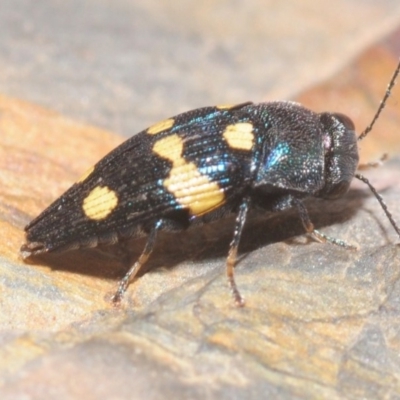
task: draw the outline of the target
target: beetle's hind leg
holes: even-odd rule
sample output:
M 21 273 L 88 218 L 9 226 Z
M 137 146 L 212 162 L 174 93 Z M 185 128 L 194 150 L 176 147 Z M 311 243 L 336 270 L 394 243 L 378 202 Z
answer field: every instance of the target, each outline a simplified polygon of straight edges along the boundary
M 149 224 L 149 234 L 144 248 L 141 254 L 137 260 L 121 280 L 119 283 L 117 291 L 112 298 L 112 302 L 116 304 L 120 302 L 129 285 L 137 275 L 142 267 L 148 260 L 155 246 L 157 235 L 160 230 L 175 231 L 181 231 L 185 229 L 189 226 L 189 221 L 187 211 L 183 210 L 179 210 L 165 217 L 160 218 L 151 224 Z
M 323 243 L 328 242 L 341 247 L 348 249 L 356 250 L 358 247 L 351 245 L 346 242 L 342 240 L 331 237 L 320 232 L 314 228 L 314 226 L 309 217 L 308 211 L 301 200 L 294 198 L 293 197 L 293 201 L 298 210 L 300 218 L 304 228 L 309 235 L 315 240 Z
M 121 302 L 122 298 L 130 283 L 135 277 L 138 273 L 142 267 L 147 261 L 154 248 L 158 231 L 159 231 L 162 226 L 162 220 L 158 220 L 150 232 L 147 241 L 143 250 L 141 254 L 137 260 L 121 280 L 119 283 L 118 288 L 116 292 L 112 298 L 112 301 L 115 305 Z

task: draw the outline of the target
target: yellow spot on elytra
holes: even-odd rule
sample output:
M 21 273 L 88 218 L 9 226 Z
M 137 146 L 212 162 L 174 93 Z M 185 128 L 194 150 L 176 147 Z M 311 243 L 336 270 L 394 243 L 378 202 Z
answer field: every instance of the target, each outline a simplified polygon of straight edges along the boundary
M 91 219 L 96 220 L 100 220 L 106 218 L 116 207 L 118 203 L 118 198 L 116 192 L 112 190 L 105 186 L 101 187 L 97 186 L 90 192 L 84 200 L 82 208 L 86 216 Z
M 217 109 L 221 110 L 225 110 L 238 109 L 252 104 L 252 102 L 242 102 L 244 103 L 234 104 L 221 104 L 216 106 Z
M 93 166 L 87 170 L 78 180 L 76 183 L 80 183 L 84 181 L 85 179 L 89 177 L 94 170 L 96 168 Z
M 153 125 L 147 129 L 147 133 L 153 135 L 153 134 L 157 134 L 171 128 L 174 124 L 174 119 L 167 119 Z
M 180 163 L 185 163 L 185 161 L 182 157 L 183 147 L 183 141 L 179 136 L 175 134 L 176 135 L 171 135 L 161 139 L 156 142 L 153 147 L 153 151 L 158 155 L 169 160 L 173 163 L 173 166 Z
M 221 105 L 217 105 L 216 108 L 220 110 L 228 110 L 235 107 L 237 105 L 235 104 L 219 104 Z
M 231 148 L 242 150 L 251 150 L 254 144 L 254 140 L 253 125 L 250 123 L 247 122 L 243 123 L 239 123 L 228 125 L 223 133 L 223 137 Z
M 172 167 L 168 178 L 164 180 L 163 185 L 169 192 L 173 194 L 177 202 L 189 210 L 192 215 L 199 216 L 212 210 L 224 203 L 225 199 L 223 191 L 216 182 L 212 182 L 206 175 L 202 175 L 194 163 L 188 162 L 183 158 L 183 140 L 177 135 L 172 135 L 159 140 L 153 145 L 153 151 L 158 155 L 172 162 Z

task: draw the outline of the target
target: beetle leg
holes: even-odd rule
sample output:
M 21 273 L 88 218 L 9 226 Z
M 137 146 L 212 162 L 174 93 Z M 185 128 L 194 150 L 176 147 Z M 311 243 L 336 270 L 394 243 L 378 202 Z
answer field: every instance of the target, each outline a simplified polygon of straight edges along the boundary
M 158 220 L 150 232 L 146 243 L 142 253 L 137 260 L 121 280 L 119 283 L 118 288 L 116 292 L 112 298 L 112 302 L 116 304 L 120 302 L 129 284 L 135 277 L 137 275 L 141 268 L 147 261 L 154 248 L 155 243 L 158 230 L 162 227 L 162 220 Z
M 299 199 L 293 198 L 293 201 L 298 210 L 301 221 L 307 233 L 315 240 L 322 243 L 329 242 L 336 245 L 349 249 L 354 249 L 352 250 L 358 249 L 354 246 L 349 244 L 342 240 L 331 237 L 322 233 L 315 229 L 313 224 L 310 219 L 308 212 L 302 201 Z
M 234 277 L 234 269 L 237 257 L 238 248 L 240 241 L 241 236 L 246 219 L 247 214 L 249 207 L 249 200 L 246 198 L 240 206 L 238 214 L 236 218 L 233 238 L 230 244 L 230 248 L 226 262 L 226 272 L 228 280 L 229 285 L 231 289 L 234 300 L 236 306 L 240 307 L 244 306 L 245 302 L 238 289 Z

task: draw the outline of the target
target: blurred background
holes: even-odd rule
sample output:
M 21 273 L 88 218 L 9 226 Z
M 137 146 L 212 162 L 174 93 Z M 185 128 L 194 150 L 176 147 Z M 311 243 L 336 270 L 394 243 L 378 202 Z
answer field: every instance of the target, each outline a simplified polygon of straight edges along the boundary
M 159 0 L 135 1 L 131 0 L 2 0 L 0 8 L 0 93 L 27 100 L 58 111 L 73 118 L 129 136 L 159 120 L 193 108 L 216 104 L 291 98 L 304 89 L 329 76 L 346 64 L 367 46 L 397 26 L 400 19 L 400 2 L 396 0 L 366 1 L 350 0 L 324 1 L 222 0 L 218 1 L 178 0 L 173 1 Z

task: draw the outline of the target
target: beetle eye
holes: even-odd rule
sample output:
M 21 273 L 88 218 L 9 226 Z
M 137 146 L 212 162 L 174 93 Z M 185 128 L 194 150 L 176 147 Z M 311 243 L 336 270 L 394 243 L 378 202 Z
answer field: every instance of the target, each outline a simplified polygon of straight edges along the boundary
M 348 130 L 354 131 L 355 130 L 355 126 L 353 122 L 349 117 L 344 114 L 338 113 L 334 113 L 333 115 L 340 123 L 344 125 L 344 127 Z

